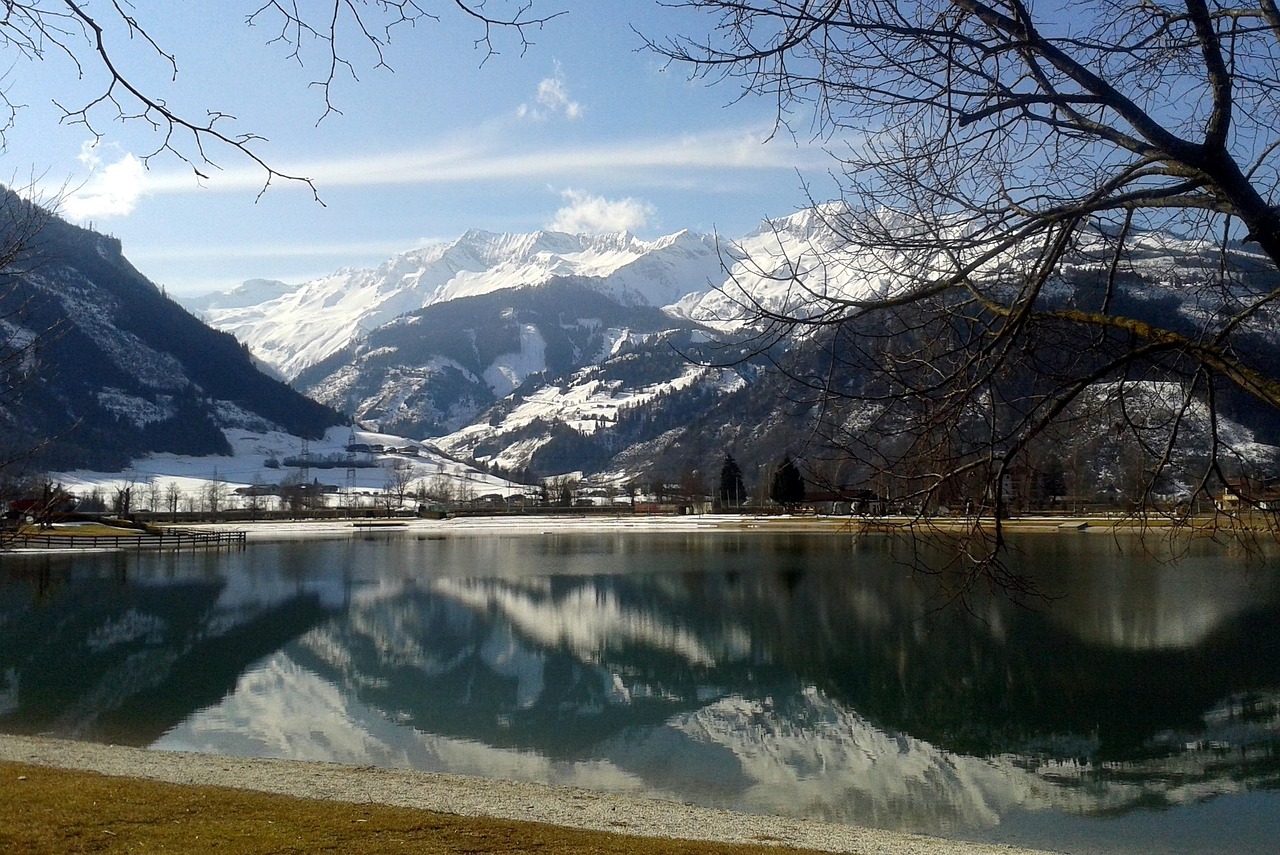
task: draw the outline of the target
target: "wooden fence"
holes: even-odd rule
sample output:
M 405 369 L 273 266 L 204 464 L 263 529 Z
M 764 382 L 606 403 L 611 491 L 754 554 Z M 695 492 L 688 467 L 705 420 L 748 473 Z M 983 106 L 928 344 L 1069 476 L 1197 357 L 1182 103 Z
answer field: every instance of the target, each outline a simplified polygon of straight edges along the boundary
M 17 548 L 46 549 L 113 549 L 136 550 L 169 550 L 173 551 L 207 549 L 244 550 L 246 542 L 246 533 L 242 531 L 217 531 L 182 529 L 167 529 L 154 533 L 141 533 L 134 535 L 74 535 L 50 533 L 18 534 L 11 544 Z

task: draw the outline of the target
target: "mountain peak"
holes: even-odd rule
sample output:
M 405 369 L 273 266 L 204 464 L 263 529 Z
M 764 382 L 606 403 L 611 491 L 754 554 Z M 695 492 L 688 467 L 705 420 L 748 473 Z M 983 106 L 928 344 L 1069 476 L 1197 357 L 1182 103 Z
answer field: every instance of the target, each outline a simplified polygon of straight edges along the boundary
M 200 313 L 213 309 L 231 309 L 248 307 L 276 300 L 293 290 L 297 287 L 276 279 L 247 279 L 229 290 L 213 292 L 191 297 L 177 297 L 177 301 L 190 311 Z
M 235 335 L 287 378 L 347 347 L 359 336 L 401 316 L 441 302 L 508 289 L 543 285 L 562 277 L 581 277 L 594 282 L 600 291 L 628 305 L 666 308 L 676 317 L 696 317 L 698 304 L 744 273 L 740 269 L 731 277 L 727 269 L 748 255 L 761 261 L 756 270 L 769 270 L 783 250 L 764 239 L 733 243 L 685 229 L 647 241 L 625 231 L 581 235 L 548 229 L 522 233 L 500 233 L 472 228 L 452 242 L 444 242 L 397 255 L 374 269 L 344 271 L 304 284 L 289 292 L 287 312 L 268 307 L 265 300 L 260 308 L 221 304 L 202 311 L 208 322 Z M 823 212 L 800 212 L 771 224 L 763 231 L 777 235 L 785 231 L 791 241 L 804 241 L 822 233 Z M 767 290 L 770 280 L 757 276 L 751 282 Z
M 783 233 L 799 238 L 826 241 L 839 236 L 841 219 L 848 213 L 849 209 L 845 203 L 837 201 L 825 203 L 802 209 L 784 217 L 769 219 L 748 237 L 755 237 Z

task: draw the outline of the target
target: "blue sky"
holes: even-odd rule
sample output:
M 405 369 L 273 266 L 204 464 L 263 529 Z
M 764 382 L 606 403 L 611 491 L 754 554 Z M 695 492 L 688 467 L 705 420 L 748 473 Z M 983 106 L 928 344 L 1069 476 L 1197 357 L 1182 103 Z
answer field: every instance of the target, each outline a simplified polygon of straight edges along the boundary
M 306 187 L 277 182 L 259 197 L 265 174 L 231 150 L 209 150 L 220 169 L 201 182 L 183 162 L 164 153 L 141 164 L 158 140 L 142 122 L 117 122 L 98 112 L 103 139 L 93 148 L 87 128 L 59 123 L 53 100 L 76 105 L 99 93 L 91 68 L 81 80 L 69 62 L 53 53 L 34 63 L 17 60 L 6 81 L 11 100 L 24 105 L 7 137 L 8 180 L 20 184 L 37 180 L 47 195 L 63 187 L 62 215 L 119 237 L 131 262 L 173 293 L 200 293 L 255 277 L 301 281 L 347 266 L 371 266 L 398 252 L 478 228 L 501 232 L 554 228 L 586 232 L 626 229 L 646 238 L 687 228 L 739 237 L 768 217 L 785 215 L 807 204 L 801 176 L 822 182 L 830 160 L 811 139 L 772 134 L 775 104 L 764 98 L 742 98 L 732 82 L 711 86 L 645 51 L 634 29 L 658 38 L 710 22 L 647 0 L 536 0 L 535 12 L 566 11 L 531 35 L 534 43 L 523 51 L 513 33 L 495 33 L 496 57 L 472 46 L 479 30 L 444 3 L 438 20 L 395 29 L 385 57 L 395 72 L 375 68 L 371 52 L 349 43 L 359 82 L 342 79 L 332 93 L 339 114 L 325 116 L 321 93 L 307 84 L 325 71 L 318 51 L 300 68 L 266 25 L 248 29 L 243 19 L 260 1 L 135 0 L 135 16 L 178 62 L 177 81 L 141 39 L 116 30 L 107 34 L 123 67 L 196 117 L 212 108 L 236 115 L 235 129 L 268 138 L 254 149 L 276 168 L 313 177 L 324 204 L 317 204 Z

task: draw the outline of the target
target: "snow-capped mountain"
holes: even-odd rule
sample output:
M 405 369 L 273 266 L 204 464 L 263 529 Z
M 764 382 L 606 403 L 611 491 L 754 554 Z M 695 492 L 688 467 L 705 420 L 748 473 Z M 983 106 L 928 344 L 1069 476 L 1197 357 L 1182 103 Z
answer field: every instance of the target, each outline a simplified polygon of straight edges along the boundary
M 824 376 L 835 358 L 840 366 L 826 402 L 852 401 L 874 370 L 874 355 L 855 344 L 858 337 L 884 338 L 886 330 L 864 325 L 836 330 L 820 328 L 760 350 L 761 336 L 740 347 L 734 338 L 750 338 L 761 312 L 794 317 L 822 306 L 821 296 L 852 297 L 891 293 L 910 279 L 912 266 L 859 245 L 839 207 L 821 206 L 767 223 L 734 241 L 685 231 L 647 242 L 625 233 L 591 236 L 546 232 L 507 236 L 472 230 L 457 240 L 399 255 L 375 270 L 347 270 L 291 288 L 259 280 L 202 302 L 204 316 L 321 403 L 350 414 L 364 427 L 429 440 L 441 451 L 499 472 L 535 479 L 566 473 L 609 473 L 615 481 L 661 474 L 670 482 L 689 474 L 707 483 L 726 451 L 756 470 L 816 435 L 842 436 L 868 414 L 839 407 L 814 408 L 793 379 Z M 1233 282 L 1225 288 L 1193 287 L 1212 280 L 1220 260 L 1216 250 L 1162 234 L 1135 235 L 1132 254 L 1112 274 L 1111 311 L 1190 335 L 1245 293 L 1271 288 L 1275 274 L 1246 248 L 1232 249 Z M 1121 481 L 1127 453 L 1105 427 L 1125 417 L 1100 386 L 1100 397 L 1081 399 L 1080 449 L 1107 483 Z M 1251 461 L 1267 459 L 1280 432 L 1274 414 L 1225 388 L 1217 417 L 1235 450 Z M 1046 289 L 1063 305 L 1093 305 L 1110 264 L 1104 235 L 1084 233 L 1079 254 Z M 1261 314 L 1233 333 L 1259 368 L 1279 374 L 1268 319 Z M 1156 409 L 1171 412 L 1161 367 L 1143 380 Z M 1210 437 L 1210 414 L 1188 413 L 1185 436 Z M 998 278 L 1020 268 L 1017 259 L 1001 257 L 979 267 Z M 835 466 L 834 483 L 857 484 L 869 474 Z M 1037 379 L 1030 374 L 1008 380 L 1028 395 Z M 1115 486 L 1098 486 L 1101 501 L 1116 494 Z M 1204 447 L 1187 441 L 1188 461 Z
M 696 326 L 647 306 L 627 305 L 597 289 L 598 279 L 556 278 L 536 288 L 507 289 L 438 303 L 401 317 L 373 331 L 295 377 L 297 387 L 330 406 L 352 413 L 360 422 L 376 424 L 383 430 L 413 436 L 437 436 L 466 427 L 482 412 L 518 390 L 553 380 L 608 360 L 673 330 L 684 330 L 686 338 Z
M 712 240 L 684 232 L 654 241 L 643 241 L 624 233 L 596 237 L 547 232 L 513 236 L 471 230 L 456 241 L 405 253 L 372 270 L 343 270 L 254 304 L 237 306 L 238 300 L 216 298 L 204 306 L 188 303 L 213 325 L 233 334 L 263 359 L 290 378 L 353 343 L 360 334 L 370 332 L 401 315 L 455 299 L 483 295 L 499 290 L 542 284 L 557 276 L 586 276 L 602 278 L 601 289 L 625 304 L 661 306 L 678 301 L 691 291 L 707 289 L 721 266 Z
M 214 292 L 200 296 L 183 298 L 180 303 L 195 313 L 204 313 L 215 310 L 229 310 L 248 307 L 275 300 L 293 290 L 297 287 L 278 280 L 260 279 L 250 279 L 226 292 Z
M 255 279 L 228 293 L 183 300 L 185 305 L 217 328 L 232 333 L 260 358 L 291 379 L 355 342 L 361 336 L 405 314 L 448 301 L 548 283 L 568 277 L 594 280 L 594 289 L 623 306 L 664 308 L 673 316 L 729 327 L 742 323 L 741 289 L 775 307 L 785 303 L 792 288 L 791 270 L 812 270 L 820 251 L 828 253 L 844 243 L 825 224 L 820 212 L 807 211 L 769 223 L 737 242 L 682 231 L 647 242 L 625 232 L 591 236 L 544 231 L 527 234 L 497 234 L 473 229 L 456 240 L 397 255 L 376 269 L 348 269 L 287 289 Z M 847 269 L 843 277 L 833 275 L 828 287 L 857 288 Z
M 766 223 L 750 235 L 734 241 L 683 231 L 647 242 L 625 233 L 591 236 L 546 232 L 505 236 L 472 230 L 455 241 L 396 256 L 375 270 L 347 270 L 291 288 L 255 279 L 228 293 L 186 302 L 217 327 L 235 334 L 249 350 L 315 399 L 350 414 L 369 428 L 417 437 L 440 437 L 450 453 L 509 470 L 596 471 L 627 446 L 651 442 L 726 391 L 740 389 L 760 366 L 745 364 L 728 369 L 691 366 L 687 358 L 704 347 L 707 361 L 722 359 L 716 336 L 741 328 L 748 304 L 784 310 L 806 295 L 793 286 L 797 274 L 848 294 L 867 287 L 840 248 L 848 243 L 830 227 L 826 209 L 814 209 Z

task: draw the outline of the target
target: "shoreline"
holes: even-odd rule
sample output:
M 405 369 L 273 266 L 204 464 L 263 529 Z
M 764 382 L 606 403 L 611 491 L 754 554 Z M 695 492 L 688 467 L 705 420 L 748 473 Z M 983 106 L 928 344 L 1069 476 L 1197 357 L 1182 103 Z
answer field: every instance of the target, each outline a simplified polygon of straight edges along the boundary
M 673 534 L 804 534 L 857 537 L 870 536 L 930 537 L 992 536 L 992 519 L 953 517 L 858 517 L 819 515 L 776 515 L 714 514 L 692 515 L 575 515 L 571 514 L 468 516 L 432 519 L 412 517 L 245 520 L 155 524 L 167 529 L 242 535 L 246 544 L 308 539 L 404 537 L 423 539 L 476 536 L 535 536 L 578 533 L 595 534 L 632 533 Z M 1236 518 L 1207 515 L 1186 523 L 1163 518 L 1141 519 L 1130 516 L 1026 516 L 1001 521 L 1003 533 L 1070 536 L 1157 537 L 1164 539 L 1194 539 L 1221 535 L 1280 538 L 1280 530 Z M 92 546 L 18 546 L 0 550 L 0 555 L 57 554 L 84 551 L 126 551 L 152 548 L 124 543 L 117 545 L 102 542 L 110 539 L 99 535 Z
M 366 766 L 356 767 L 317 762 L 236 757 L 116 746 L 44 737 L 0 735 L 0 761 L 93 772 L 109 776 L 151 780 L 183 785 L 221 787 L 309 799 L 387 805 L 463 816 L 534 822 L 572 828 L 654 838 L 787 846 L 823 851 L 885 855 L 1048 855 L 1047 851 L 968 842 L 840 824 L 739 813 L 672 802 L 539 784 Z
M 486 534 L 531 535 L 579 532 L 610 533 L 616 532 L 769 534 L 894 535 L 946 535 L 972 533 L 978 526 L 991 533 L 991 520 L 967 518 L 862 517 L 790 515 L 764 516 L 720 514 L 669 516 L 627 514 L 578 516 L 569 513 L 561 515 L 460 516 L 445 519 L 389 518 L 372 522 L 363 518 L 214 522 L 192 525 L 210 531 L 244 531 L 249 541 L 284 540 L 309 536 L 460 536 Z M 1136 519 L 1132 517 L 1062 516 L 1027 516 L 1001 521 L 1005 533 L 1036 533 L 1069 535 L 1143 535 L 1203 537 L 1228 529 L 1216 526 L 1210 516 L 1201 523 L 1182 524 L 1163 519 Z M 1248 526 L 1231 531 L 1267 534 L 1267 528 Z

